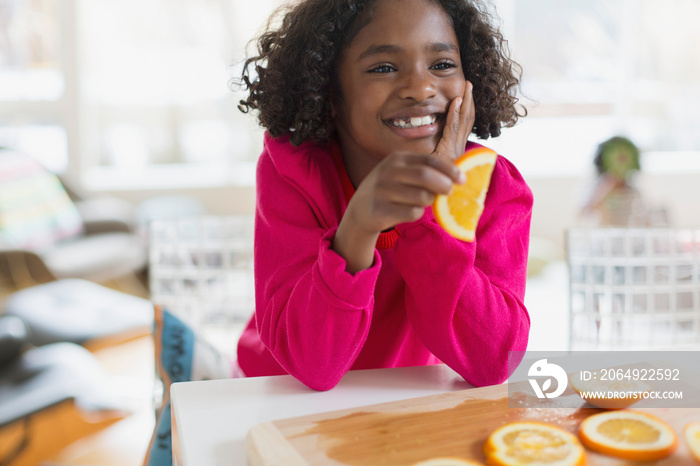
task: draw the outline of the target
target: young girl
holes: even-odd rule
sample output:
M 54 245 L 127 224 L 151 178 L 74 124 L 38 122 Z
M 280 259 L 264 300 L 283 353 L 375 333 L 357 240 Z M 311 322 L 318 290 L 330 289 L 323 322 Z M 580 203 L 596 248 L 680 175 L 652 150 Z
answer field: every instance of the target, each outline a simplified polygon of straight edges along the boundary
M 476 0 L 306 0 L 291 8 L 277 29 L 269 30 L 258 40 L 258 55 L 247 60 L 242 77 L 249 94 L 240 109 L 257 111 L 260 123 L 267 131 L 258 165 L 255 247 L 256 311 L 238 344 L 238 364 L 246 377 L 289 373 L 315 390 L 331 390 L 348 370 L 446 363 L 475 387 L 499 383 L 508 378 L 508 352 L 526 350 L 530 320 L 523 304 L 532 199 L 531 192 L 514 166 L 499 155 L 474 243 L 455 240 L 435 222 L 430 206 L 438 194 L 445 194 L 463 180 L 452 161 L 476 143 L 466 141 L 471 132 L 483 139 L 500 134 L 501 127 L 514 125 L 521 115 L 516 108 L 517 66 L 507 58 L 505 42 Z

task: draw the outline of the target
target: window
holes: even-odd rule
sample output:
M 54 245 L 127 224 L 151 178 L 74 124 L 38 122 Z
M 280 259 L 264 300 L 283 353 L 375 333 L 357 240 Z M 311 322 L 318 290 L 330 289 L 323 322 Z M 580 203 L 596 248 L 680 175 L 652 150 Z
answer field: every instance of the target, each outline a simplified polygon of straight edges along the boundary
M 282 0 L 35 0 L 0 0 L 0 145 L 12 146 L 35 155 L 51 169 L 61 174 L 71 167 L 68 177 L 90 189 L 173 188 L 254 183 L 254 162 L 261 150 L 262 132 L 253 117 L 240 113 L 235 106 L 243 94 L 230 91 L 229 78 L 236 76 L 247 44 Z M 644 169 L 700 169 L 700 71 L 700 30 L 692 24 L 700 15 L 700 2 L 693 0 L 494 0 L 514 58 L 523 66 L 523 100 L 531 115 L 488 144 L 514 161 L 525 175 L 577 175 L 592 170 L 592 157 L 598 142 L 620 133 L 631 138 L 642 148 Z
M 700 32 L 693 23 L 700 14 L 700 2 L 693 0 L 514 0 L 499 0 L 497 6 L 514 59 L 523 66 L 523 101 L 531 114 L 517 126 L 506 130 L 493 144 L 525 173 L 550 174 L 579 174 L 592 170 L 592 160 L 597 144 L 616 134 L 627 135 L 642 149 L 644 168 L 656 169 L 659 164 L 685 170 L 690 167 L 700 169 L 700 119 L 696 110 L 700 104 L 700 61 L 696 58 L 700 44 Z
M 65 171 L 68 163 L 67 132 L 70 115 L 64 111 L 66 95 L 70 92 L 64 80 L 65 58 L 62 51 L 65 38 L 61 28 L 61 9 L 58 0 L 28 0 L 23 2 L 6 0 L 0 3 L 0 146 L 11 147 L 31 153 L 49 168 L 57 172 Z
M 260 0 L 254 3 L 227 0 L 4 0 L 0 5 L 0 22 L 9 32 L 0 38 L 0 144 L 16 147 L 38 156 L 56 172 L 64 172 L 69 162 L 78 167 L 82 186 L 95 189 L 201 186 L 235 183 L 252 184 L 253 163 L 260 151 L 262 135 L 254 120 L 235 108 L 241 94 L 233 92 L 228 85 L 244 56 L 245 45 L 281 0 Z

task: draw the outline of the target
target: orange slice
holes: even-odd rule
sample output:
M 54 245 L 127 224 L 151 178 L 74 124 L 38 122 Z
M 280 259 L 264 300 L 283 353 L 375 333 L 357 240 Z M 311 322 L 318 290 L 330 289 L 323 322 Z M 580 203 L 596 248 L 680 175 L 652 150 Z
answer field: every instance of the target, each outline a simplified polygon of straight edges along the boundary
M 700 422 L 690 422 L 684 429 L 684 435 L 687 446 L 690 451 L 692 456 L 699 465 L 700 463 Z
M 483 466 L 483 464 L 481 463 L 456 457 L 437 457 L 415 463 L 413 466 Z
M 579 434 L 582 443 L 592 450 L 605 454 L 635 461 L 652 461 L 664 458 L 672 454 L 678 448 L 678 440 L 672 428 L 659 419 L 649 414 L 628 410 L 605 412 L 593 415 L 584 420 L 580 427 Z
M 455 184 L 451 193 L 447 195 L 437 195 L 433 205 L 433 212 L 439 224 L 449 233 L 456 238 L 470 242 L 474 240 L 477 225 L 483 211 L 485 198 L 496 161 L 497 155 L 494 151 L 485 147 L 477 147 L 466 152 L 455 162 L 457 166 L 466 176 L 466 183 L 461 185 Z
M 594 406 L 607 409 L 621 409 L 626 408 L 643 399 L 643 394 L 648 393 L 652 388 L 642 381 L 634 380 L 582 380 L 580 371 L 569 375 L 569 379 L 570 385 L 576 393 L 589 403 Z
M 576 436 L 560 428 L 546 423 L 521 421 L 510 423 L 494 431 L 489 437 L 484 447 L 488 465 L 497 466 L 526 466 L 530 465 L 545 466 L 575 466 L 584 465 L 586 461 L 584 449 Z

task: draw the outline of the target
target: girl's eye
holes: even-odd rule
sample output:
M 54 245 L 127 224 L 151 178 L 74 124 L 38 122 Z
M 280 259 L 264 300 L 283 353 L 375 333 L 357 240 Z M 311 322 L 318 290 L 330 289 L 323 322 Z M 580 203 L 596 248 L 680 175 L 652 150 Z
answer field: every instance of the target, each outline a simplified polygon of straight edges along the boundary
M 395 70 L 394 69 L 391 65 L 380 65 L 375 67 L 367 71 L 370 73 L 388 73 Z
M 437 70 L 447 70 L 451 69 L 456 68 L 457 65 L 451 62 L 442 62 L 437 64 L 430 68 Z

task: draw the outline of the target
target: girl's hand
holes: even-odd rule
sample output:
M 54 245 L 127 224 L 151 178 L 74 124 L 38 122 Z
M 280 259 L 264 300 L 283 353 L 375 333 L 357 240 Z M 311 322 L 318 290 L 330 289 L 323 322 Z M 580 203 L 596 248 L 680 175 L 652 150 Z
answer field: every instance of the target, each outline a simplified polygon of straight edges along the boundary
M 467 139 L 473 128 L 475 120 L 475 108 L 472 94 L 473 86 L 470 81 L 466 81 L 464 96 L 455 98 L 451 103 L 447 113 L 446 122 L 442 137 L 439 142 L 435 150 L 434 154 L 440 157 L 444 157 L 450 160 L 455 160 L 464 153 Z
M 359 186 L 348 207 L 349 212 L 356 224 L 366 231 L 378 233 L 399 223 L 415 221 L 421 217 L 426 206 L 433 204 L 437 194 L 448 194 L 452 188 L 453 183 L 459 183 L 462 175 L 451 161 L 432 155 L 423 155 L 403 153 L 395 153 L 388 156 L 378 164 Z
M 368 268 L 373 264 L 375 244 L 380 233 L 400 223 L 416 221 L 422 216 L 426 206 L 433 204 L 436 194 L 448 194 L 454 183 L 464 183 L 463 175 L 450 160 L 430 154 L 424 155 L 401 153 L 395 153 L 388 156 L 379 163 L 362 182 L 353 196 L 340 223 L 334 239 L 332 248 L 346 260 L 346 270 L 351 273 Z

